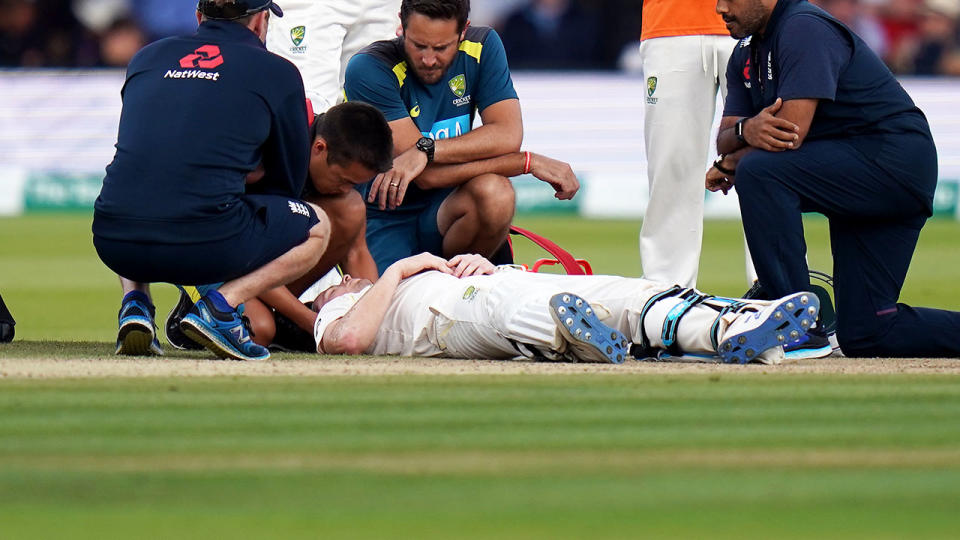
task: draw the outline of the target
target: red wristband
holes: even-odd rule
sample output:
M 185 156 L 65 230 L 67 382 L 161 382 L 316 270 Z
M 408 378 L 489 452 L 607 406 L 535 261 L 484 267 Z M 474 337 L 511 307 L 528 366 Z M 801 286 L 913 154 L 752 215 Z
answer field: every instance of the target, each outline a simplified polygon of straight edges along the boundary
M 525 153 L 525 162 L 523 172 L 523 174 L 529 174 L 531 169 L 531 154 L 528 150 Z

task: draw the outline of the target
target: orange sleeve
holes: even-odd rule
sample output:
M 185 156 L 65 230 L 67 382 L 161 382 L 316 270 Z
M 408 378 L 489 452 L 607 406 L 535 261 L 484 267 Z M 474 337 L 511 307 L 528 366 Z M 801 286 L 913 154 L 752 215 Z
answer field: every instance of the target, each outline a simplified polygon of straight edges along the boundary
M 729 35 L 721 17 L 715 12 L 716 0 L 643 0 L 641 40 L 660 37 L 695 35 Z

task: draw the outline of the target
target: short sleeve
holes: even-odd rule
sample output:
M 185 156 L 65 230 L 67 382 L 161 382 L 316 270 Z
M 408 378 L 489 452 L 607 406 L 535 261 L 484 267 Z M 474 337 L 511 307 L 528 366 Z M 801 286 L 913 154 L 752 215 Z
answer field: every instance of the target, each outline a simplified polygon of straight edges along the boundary
M 345 73 L 344 90 L 347 101 L 361 101 L 373 105 L 383 113 L 389 122 L 410 116 L 400 94 L 400 83 L 390 67 L 371 55 L 362 53 L 354 55 L 349 62 Z
M 735 53 L 731 56 L 726 69 L 726 80 L 727 90 L 722 117 L 750 117 L 754 115 L 751 96 L 745 84 L 747 80 L 744 74 L 747 68 L 746 59 L 750 56 L 740 51 L 749 51 L 749 48 L 745 48 L 738 44 Z
M 481 112 L 489 106 L 508 99 L 514 99 L 518 97 L 514 88 L 510 74 L 505 51 L 500 37 L 494 30 L 490 30 L 483 41 L 479 62 L 479 79 L 476 87 L 474 99 L 478 109 Z
M 833 100 L 836 96 L 840 75 L 852 57 L 852 45 L 834 24 L 817 16 L 804 14 L 789 18 L 789 32 L 783 32 L 779 37 L 777 45 L 777 61 L 780 71 L 779 97 L 785 101 L 792 99 L 820 99 Z
M 368 286 L 357 293 L 347 293 L 333 299 L 322 306 L 318 314 L 314 324 L 314 334 L 315 342 L 318 352 L 324 334 L 330 324 L 344 316 L 359 300 L 366 291 L 371 287 Z

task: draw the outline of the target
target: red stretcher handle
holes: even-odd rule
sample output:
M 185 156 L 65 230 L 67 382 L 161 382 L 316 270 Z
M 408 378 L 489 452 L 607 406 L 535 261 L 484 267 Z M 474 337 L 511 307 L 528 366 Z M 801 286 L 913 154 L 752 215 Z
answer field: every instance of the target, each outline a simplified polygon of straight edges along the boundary
M 525 237 L 549 253 L 556 258 L 556 262 L 552 262 L 542 259 L 536 262 L 532 271 L 536 271 L 541 265 L 560 263 L 568 275 L 585 275 L 592 274 L 592 269 L 589 264 L 584 260 L 576 260 L 572 255 L 550 240 L 544 237 L 525 229 L 515 226 L 510 226 L 510 234 L 519 235 Z

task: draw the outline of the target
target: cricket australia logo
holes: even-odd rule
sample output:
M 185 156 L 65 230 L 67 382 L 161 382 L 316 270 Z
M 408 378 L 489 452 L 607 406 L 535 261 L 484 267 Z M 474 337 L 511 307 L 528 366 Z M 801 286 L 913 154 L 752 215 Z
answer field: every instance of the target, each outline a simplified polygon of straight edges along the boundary
M 305 37 L 306 30 L 305 26 L 298 26 L 291 29 L 290 32 L 291 39 L 295 47 L 296 46 L 300 46 L 303 41 Z
M 654 97 L 653 96 L 657 90 L 658 78 L 656 77 L 648 77 L 646 83 L 647 81 L 647 96 L 646 101 L 648 104 L 655 105 L 659 99 Z
M 288 201 L 289 208 L 291 213 L 298 214 L 308 217 L 311 215 L 305 204 L 298 202 L 292 201 Z
M 451 79 L 448 83 L 451 90 L 458 98 L 462 98 L 464 96 L 466 89 L 465 74 L 460 74 Z
M 306 31 L 306 27 L 301 25 L 302 26 L 293 27 L 290 31 L 290 37 L 294 47 L 291 47 L 290 52 L 294 54 L 305 54 L 307 47 L 302 45 L 302 44 L 305 39 Z
M 452 101 L 453 105 L 459 107 L 465 105 L 469 105 L 472 101 L 471 95 L 466 95 L 466 82 L 464 73 L 453 78 L 448 82 L 448 86 L 457 98 Z

